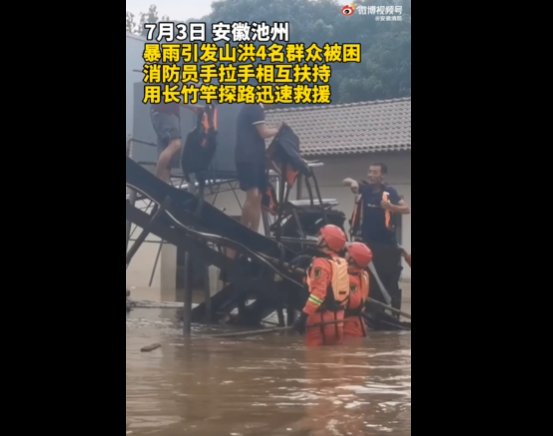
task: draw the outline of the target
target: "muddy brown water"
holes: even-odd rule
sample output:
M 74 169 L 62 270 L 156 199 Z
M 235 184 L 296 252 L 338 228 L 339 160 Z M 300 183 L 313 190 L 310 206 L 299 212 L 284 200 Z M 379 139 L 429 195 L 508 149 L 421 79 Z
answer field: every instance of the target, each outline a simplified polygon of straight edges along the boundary
M 225 330 L 220 327 L 193 326 L 192 338 L 183 339 L 176 309 L 134 309 L 127 315 L 126 376 L 127 435 L 371 435 L 410 435 L 411 409 L 411 332 L 370 332 L 367 338 L 335 347 L 305 348 L 302 337 L 294 334 L 275 333 L 237 338 L 207 338 L 203 336 Z M 161 343 L 161 348 L 147 353 L 141 352 L 140 348 L 155 342 Z

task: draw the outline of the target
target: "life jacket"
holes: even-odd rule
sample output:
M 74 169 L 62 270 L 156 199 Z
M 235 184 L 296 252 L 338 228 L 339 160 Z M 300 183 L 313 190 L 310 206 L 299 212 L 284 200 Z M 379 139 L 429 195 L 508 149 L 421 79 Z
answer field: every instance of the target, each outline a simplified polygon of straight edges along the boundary
M 361 237 L 361 226 L 363 219 L 364 202 L 361 194 L 356 194 L 355 201 L 353 211 L 349 221 L 350 227 L 350 237 L 353 239 Z M 394 227 L 393 225 L 391 212 L 388 210 L 384 210 L 384 221 L 386 229 L 392 232 Z M 389 201 L 389 193 L 386 191 L 382 191 L 381 201 Z
M 386 209 L 384 213 L 385 225 L 386 229 L 391 230 L 392 230 L 391 212 L 387 209 Z M 382 201 L 384 201 L 388 202 L 389 200 L 389 193 L 385 191 L 382 194 Z
M 187 135 L 183 150 L 181 157 L 181 164 L 184 175 L 187 181 L 190 181 L 189 175 L 194 173 L 199 180 L 205 178 L 205 174 L 213 158 L 217 145 L 216 139 L 218 126 L 218 111 L 216 106 L 209 105 L 196 111 L 197 119 L 196 127 Z
M 282 180 L 292 187 L 296 181 L 299 174 L 301 173 L 308 177 L 311 174 L 308 165 L 301 156 L 300 149 L 300 141 L 298 137 L 286 123 L 283 123 L 280 129 L 271 142 L 267 150 L 267 154 L 274 168 L 280 173 Z
M 356 237 L 360 237 L 362 217 L 363 213 L 363 203 L 361 194 L 357 194 L 356 196 L 353 210 L 352 215 L 349 221 L 350 227 L 350 236 L 353 240 Z
M 361 284 L 366 290 L 367 288 L 367 299 L 370 293 L 369 282 L 369 275 L 367 271 L 365 270 L 364 269 L 361 273 Z M 364 300 L 363 303 L 365 302 Z
M 359 288 L 357 291 L 360 295 L 360 301 L 357 307 L 352 308 L 351 305 L 358 303 L 358 299 L 353 297 L 352 293 L 353 289 L 353 284 L 350 288 L 350 296 L 346 310 L 346 316 L 360 315 L 367 298 L 370 292 L 369 285 L 369 276 L 367 270 L 362 270 L 349 275 L 359 277 Z M 364 295 L 363 290 L 366 290 L 366 295 Z
M 329 257 L 324 257 L 325 260 L 328 261 L 332 269 L 331 276 L 331 280 L 325 300 L 319 310 L 336 310 L 343 309 L 347 304 L 350 292 L 349 276 L 348 271 L 348 263 L 344 258 L 338 257 L 333 258 Z M 311 266 L 307 275 L 306 283 L 309 288 L 311 282 L 310 275 Z

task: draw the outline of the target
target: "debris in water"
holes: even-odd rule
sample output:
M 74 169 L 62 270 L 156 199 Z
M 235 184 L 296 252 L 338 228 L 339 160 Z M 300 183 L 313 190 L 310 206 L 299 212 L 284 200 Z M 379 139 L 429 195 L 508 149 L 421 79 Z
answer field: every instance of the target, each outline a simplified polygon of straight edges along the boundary
M 161 345 L 160 343 L 155 343 L 150 345 L 142 347 L 141 350 L 143 352 L 147 352 L 152 351 L 162 346 Z

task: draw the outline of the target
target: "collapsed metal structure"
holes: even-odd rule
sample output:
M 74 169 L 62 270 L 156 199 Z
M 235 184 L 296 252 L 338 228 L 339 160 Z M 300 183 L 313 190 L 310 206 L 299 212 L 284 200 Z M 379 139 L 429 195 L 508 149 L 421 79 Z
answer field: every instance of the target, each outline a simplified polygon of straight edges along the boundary
M 277 184 L 275 219 L 271 225 L 264 219 L 265 236 L 250 230 L 205 200 L 203 183 L 196 195 L 183 188 L 183 184 L 172 186 L 160 180 L 145 167 L 127 156 L 126 171 L 127 267 L 139 248 L 151 234 L 184 250 L 184 333 L 189 335 L 191 322 L 203 323 L 224 322 L 247 326 L 257 326 L 269 315 L 276 313 L 279 325 L 292 324 L 297 311 L 301 310 L 308 296 L 303 280 L 305 262 L 316 252 L 314 244 L 319 227 L 329 223 L 343 227 L 345 219 L 343 212 L 334 209 L 335 201 L 322 199 L 314 170 L 320 163 L 303 161 L 280 151 L 274 154 Z M 192 310 L 192 287 L 190 282 L 192 252 L 196 264 L 200 263 L 204 279 L 204 301 Z M 225 278 L 223 287 L 214 294 L 209 294 L 208 266 L 216 266 Z M 304 200 L 290 200 L 290 190 L 299 177 L 305 183 L 309 198 Z M 230 183 L 232 179 L 214 176 L 207 178 L 206 184 L 212 187 Z M 376 306 L 375 310 L 387 319 L 386 324 L 393 327 L 395 319 Z M 142 230 L 136 238 L 131 238 L 131 224 Z M 145 200 L 151 206 L 145 209 L 138 205 Z M 398 322 L 394 328 L 402 328 Z

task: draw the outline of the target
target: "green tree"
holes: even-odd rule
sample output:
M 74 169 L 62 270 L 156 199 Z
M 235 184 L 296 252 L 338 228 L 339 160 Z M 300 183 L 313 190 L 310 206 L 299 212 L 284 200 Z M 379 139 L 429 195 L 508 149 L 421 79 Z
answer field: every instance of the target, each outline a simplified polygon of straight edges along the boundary
M 128 11 L 126 11 L 126 31 L 130 33 L 136 33 L 136 24 L 134 20 L 134 14 Z
M 147 35 L 147 30 L 144 29 L 144 23 L 157 23 L 161 21 L 172 21 L 168 16 L 162 16 L 160 20 L 158 13 L 157 6 L 151 4 L 147 12 L 139 12 L 139 21 L 138 25 L 135 21 L 135 16 L 132 12 L 126 11 L 126 31 L 133 34 L 145 36 Z
M 341 9 L 347 2 L 339 2 L 332 0 L 275 0 L 268 2 L 257 0 L 222 0 L 212 3 L 213 12 L 203 19 L 209 23 L 221 21 L 227 23 L 238 21 L 246 22 L 263 21 L 270 23 L 276 21 L 286 21 L 290 23 L 291 42 L 302 42 L 308 45 L 313 42 L 318 44 L 358 42 L 362 43 L 362 62 L 358 64 L 332 64 L 333 74 L 331 81 L 333 100 L 334 104 L 370 100 L 402 97 L 411 95 L 411 39 L 410 0 L 394 2 L 403 6 L 403 20 L 399 22 L 376 22 L 374 16 L 358 14 L 347 18 L 341 14 Z M 392 0 L 383 0 L 380 5 L 395 5 Z M 369 6 L 369 1 L 354 2 L 358 5 Z

